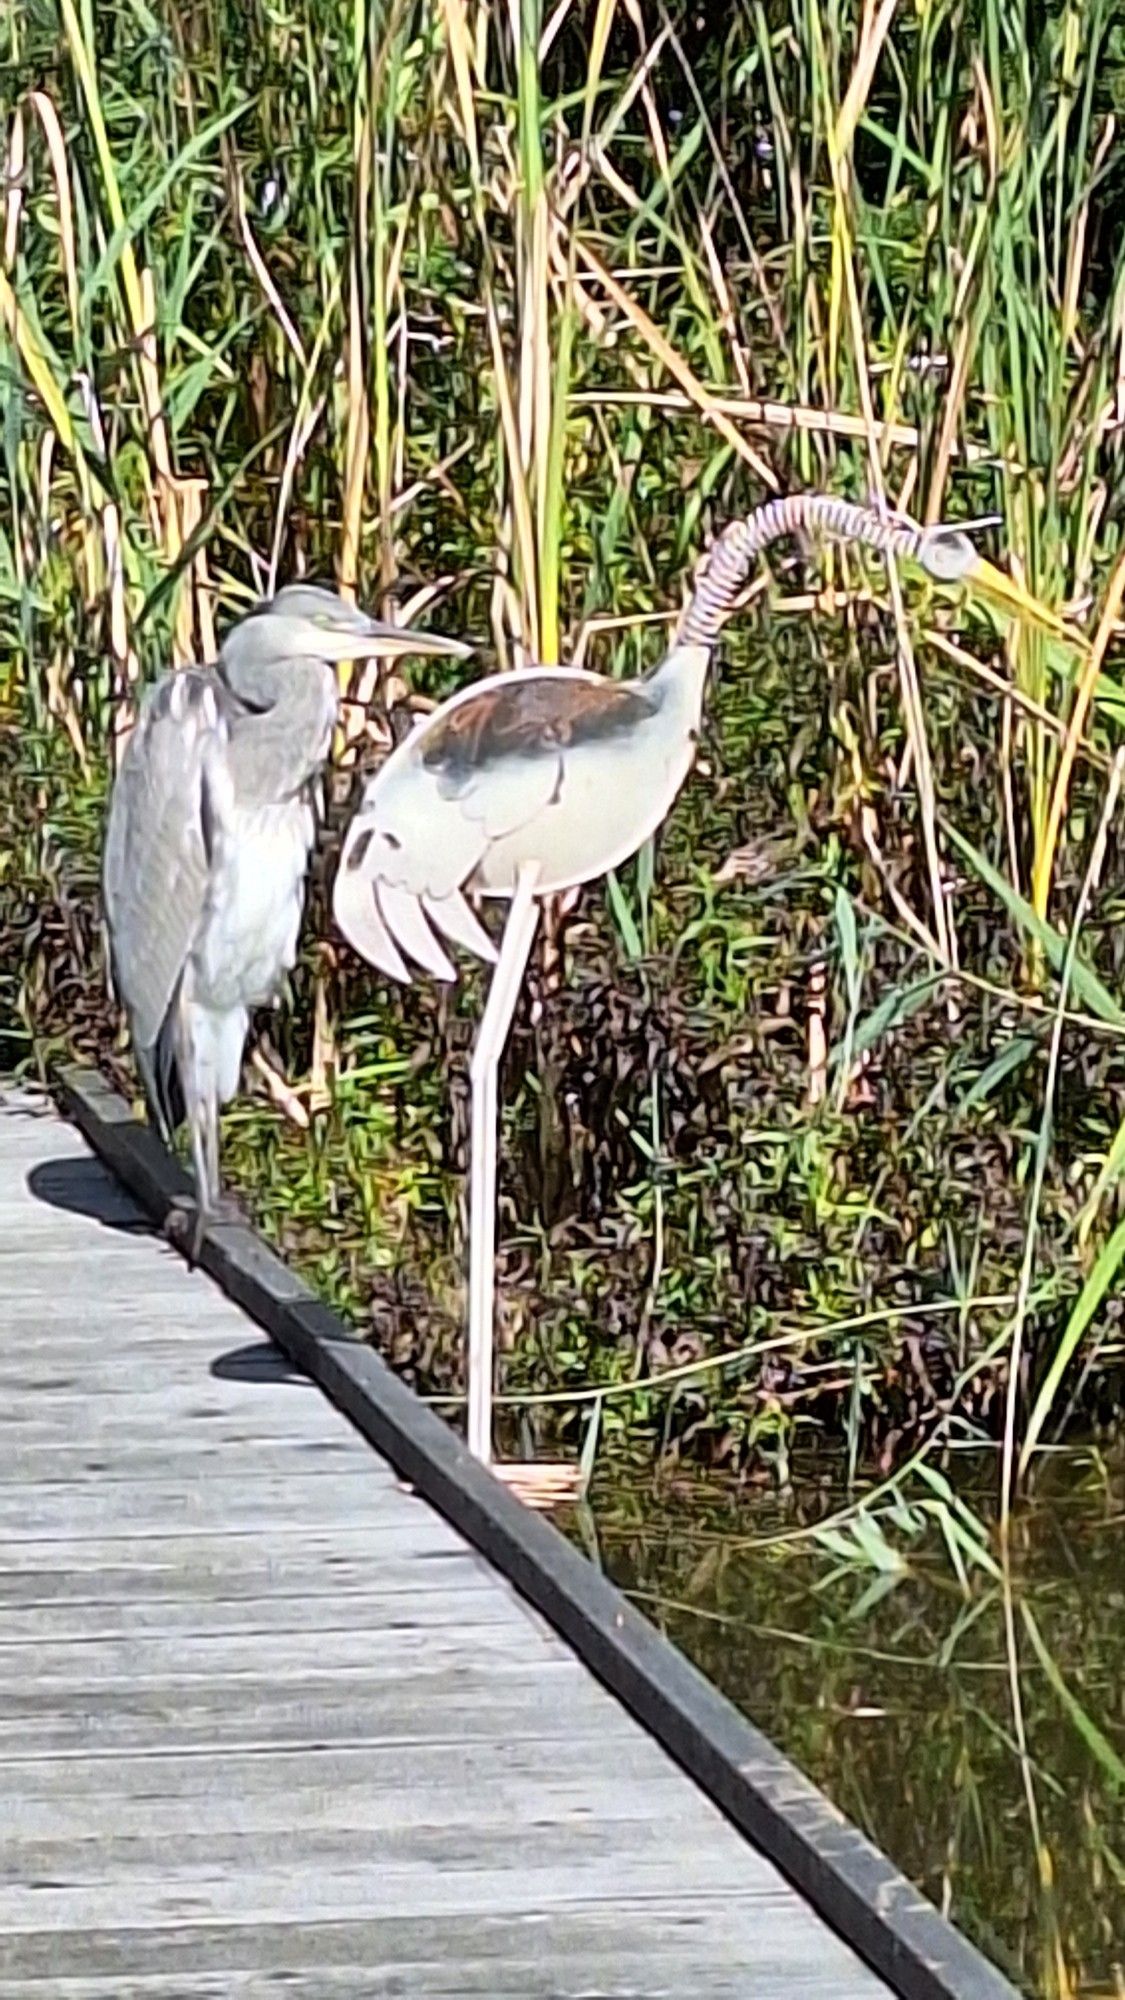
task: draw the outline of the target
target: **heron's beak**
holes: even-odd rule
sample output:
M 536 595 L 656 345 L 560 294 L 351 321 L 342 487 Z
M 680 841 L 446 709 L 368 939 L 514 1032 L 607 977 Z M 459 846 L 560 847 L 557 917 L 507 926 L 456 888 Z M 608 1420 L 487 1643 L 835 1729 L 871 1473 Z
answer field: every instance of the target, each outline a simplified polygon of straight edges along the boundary
M 978 591 L 984 599 L 1009 615 L 1080 647 L 1084 647 L 1086 642 L 1082 634 L 1020 585 L 982 557 L 978 557 L 977 562 L 964 578 L 969 587 Z
M 475 649 L 469 644 L 444 636 L 376 622 L 372 619 L 366 632 L 347 635 L 347 658 L 397 658 L 405 656 L 442 656 L 456 658 L 468 658 Z

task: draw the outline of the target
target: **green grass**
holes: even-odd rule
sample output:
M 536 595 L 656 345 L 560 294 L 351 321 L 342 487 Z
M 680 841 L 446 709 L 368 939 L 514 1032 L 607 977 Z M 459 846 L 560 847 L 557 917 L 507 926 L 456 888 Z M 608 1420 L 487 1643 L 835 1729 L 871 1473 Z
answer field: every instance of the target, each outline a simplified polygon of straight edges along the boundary
M 333 573 L 373 605 L 433 590 L 426 616 L 510 664 L 535 653 L 631 672 L 657 654 L 686 571 L 713 526 L 780 486 L 881 493 L 927 518 L 1002 515 L 994 547 L 1048 604 L 1091 632 L 1119 558 L 1116 356 L 1122 297 L 1113 234 L 1125 158 L 1112 119 L 1125 89 L 1125 52 L 1111 9 L 1050 4 L 1034 37 L 1011 0 L 896 13 L 879 45 L 862 41 L 859 8 L 739 4 L 720 33 L 605 1 L 542 14 L 445 2 L 262 4 L 240 13 L 62 3 L 8 20 L 9 165 L 0 327 L 5 403 L 0 531 L 0 688 L 10 837 L 0 907 L 12 1056 L 74 1040 L 121 1064 L 115 1023 L 101 1000 L 95 841 L 112 745 L 139 679 L 197 652 L 274 576 Z M 1015 1308 L 1023 1264 L 1017 1421 L 1045 1439 L 1078 1384 L 1080 1412 L 1103 1414 L 1123 1115 L 1119 925 L 1124 885 L 1114 834 L 1074 945 L 1045 1151 L 1045 1057 L 1123 696 L 1093 655 L 913 584 L 905 601 L 878 570 L 838 550 L 786 568 L 731 636 L 701 767 L 653 855 L 582 901 L 562 967 L 537 970 L 545 1010 L 509 1067 L 505 1279 L 509 1396 L 611 1385 L 603 1435 L 614 1451 L 781 1465 L 802 1427 L 847 1435 L 853 1456 L 905 1449 L 955 1381 L 960 1419 L 997 1431 Z M 255 1095 L 228 1119 L 229 1157 L 264 1221 L 434 1394 L 457 1392 L 465 1057 L 479 993 L 390 995 L 332 940 L 321 879 L 292 1011 L 270 1029 L 302 1123 Z M 380 705 L 349 709 L 341 761 L 376 757 L 388 734 Z M 524 1423 L 577 1440 L 584 1407 L 528 1402 Z M 779 1338 L 782 1360 L 690 1368 Z M 411 677 L 432 698 L 459 676 L 438 662 Z M 885 1310 L 861 1339 L 825 1330 Z M 1024 1258 L 1037 1144 L 1040 1168 L 1030 1255 Z

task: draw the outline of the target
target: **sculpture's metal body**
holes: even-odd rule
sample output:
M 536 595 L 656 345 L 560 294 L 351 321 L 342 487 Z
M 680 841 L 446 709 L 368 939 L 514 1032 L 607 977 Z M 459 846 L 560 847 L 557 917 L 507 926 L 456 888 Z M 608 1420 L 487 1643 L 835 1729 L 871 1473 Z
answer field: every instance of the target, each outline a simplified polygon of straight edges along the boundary
M 411 979 L 408 959 L 440 980 L 456 977 L 445 944 L 459 945 L 496 966 L 472 1062 L 471 1236 L 469 1310 L 469 1444 L 479 1459 L 491 1459 L 491 1433 L 497 1075 L 544 896 L 584 883 L 627 861 L 666 818 L 694 761 L 708 670 L 718 636 L 763 548 L 781 537 L 815 530 L 913 559 L 943 581 L 970 575 L 1003 588 L 1007 581 L 981 560 L 964 532 L 923 528 L 829 497 L 802 494 L 771 502 L 725 530 L 704 560 L 669 651 L 650 676 L 625 683 L 571 668 L 535 668 L 488 677 L 454 695 L 418 725 L 368 783 L 346 836 L 334 889 L 335 920 L 358 952 L 396 981 Z M 470 906 L 469 897 L 499 897 L 511 904 L 499 953 Z

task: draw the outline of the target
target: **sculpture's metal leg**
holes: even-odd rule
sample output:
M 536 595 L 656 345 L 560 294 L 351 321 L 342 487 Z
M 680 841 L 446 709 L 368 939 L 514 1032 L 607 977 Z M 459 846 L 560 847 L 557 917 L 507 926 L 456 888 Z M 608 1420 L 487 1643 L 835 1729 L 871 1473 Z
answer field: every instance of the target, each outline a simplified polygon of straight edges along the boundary
M 499 1065 L 509 1033 L 539 917 L 539 906 L 534 893 L 539 871 L 537 864 L 522 871 L 511 905 L 471 1064 L 472 1111 L 471 1128 L 469 1329 L 468 1338 L 468 1444 L 473 1455 L 486 1464 L 491 1461 L 497 1147 L 497 1084 Z

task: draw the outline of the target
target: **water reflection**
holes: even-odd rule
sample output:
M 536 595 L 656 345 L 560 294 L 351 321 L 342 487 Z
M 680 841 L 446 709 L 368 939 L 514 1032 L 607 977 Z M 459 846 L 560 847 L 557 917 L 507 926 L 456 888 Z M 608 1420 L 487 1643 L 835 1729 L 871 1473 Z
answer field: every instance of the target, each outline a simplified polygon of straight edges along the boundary
M 1032 1995 L 1125 1995 L 1125 1575 L 1121 1556 L 1125 1509 L 1125 1453 L 1108 1463 L 1091 1452 L 1048 1462 L 1013 1535 L 1009 1588 L 977 1573 L 964 1591 L 938 1548 L 913 1553 L 902 1577 L 881 1579 L 834 1561 L 808 1542 L 764 1550 L 760 1538 L 814 1519 L 841 1498 L 821 1476 L 801 1481 L 787 1506 L 696 1484 L 593 1493 L 593 1522 L 603 1567 L 742 1709 L 771 1735 L 949 1916 Z M 987 1519 L 989 1504 L 982 1483 L 959 1481 L 959 1490 Z

